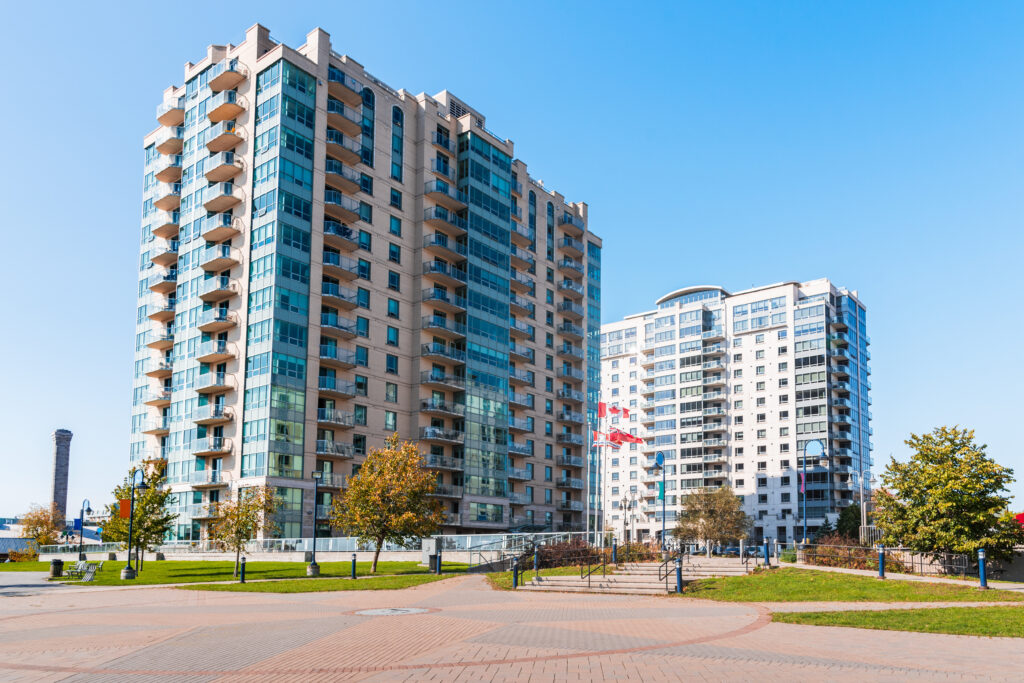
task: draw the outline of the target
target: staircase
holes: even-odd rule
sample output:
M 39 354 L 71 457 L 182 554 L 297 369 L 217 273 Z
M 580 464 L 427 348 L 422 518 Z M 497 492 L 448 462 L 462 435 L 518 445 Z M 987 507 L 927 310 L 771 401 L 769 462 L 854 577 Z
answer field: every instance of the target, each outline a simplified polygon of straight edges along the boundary
M 603 577 L 599 571 L 585 579 L 577 575 L 532 577 L 532 572 L 525 572 L 519 590 L 536 591 L 653 595 L 663 595 L 676 591 L 675 564 L 669 562 L 667 576 L 662 562 L 625 563 Z M 745 575 L 749 569 L 739 558 L 717 557 L 707 558 L 698 556 L 685 558 L 682 567 L 682 578 L 684 586 L 690 582 L 704 578 Z

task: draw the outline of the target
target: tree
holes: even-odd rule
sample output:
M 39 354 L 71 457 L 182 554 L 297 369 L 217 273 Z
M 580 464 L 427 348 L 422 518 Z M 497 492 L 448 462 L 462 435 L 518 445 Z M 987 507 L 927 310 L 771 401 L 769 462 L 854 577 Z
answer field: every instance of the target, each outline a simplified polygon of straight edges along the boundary
M 35 505 L 26 513 L 19 518 L 23 528 L 23 535 L 31 540 L 36 547 L 44 545 L 53 545 L 58 543 L 58 539 L 65 529 L 65 522 L 55 502 L 48 507 Z
M 1024 543 L 1024 531 L 1008 508 L 1007 488 L 1013 481 L 1013 471 L 994 462 L 985 452 L 986 445 L 976 445 L 973 431 L 955 426 L 935 428 L 929 435 L 912 435 L 906 442 L 915 452 L 907 463 L 899 463 L 892 459 L 882 477 L 883 487 L 876 493 L 874 517 L 876 525 L 883 531 L 883 542 L 888 545 L 902 545 L 928 554 L 953 553 L 973 554 L 982 547 L 995 559 L 1011 559 L 1014 545 Z
M 258 532 L 271 535 L 278 529 L 272 518 L 280 505 L 280 500 L 271 486 L 240 488 L 233 499 L 211 504 L 215 507 L 215 516 L 208 522 L 208 538 L 226 550 L 234 550 L 236 554 L 234 576 L 238 577 L 240 555 L 247 542 L 255 538 Z
M 836 531 L 839 535 L 849 539 L 855 539 L 859 542 L 859 533 L 861 518 L 861 510 L 860 505 L 851 505 L 842 509 L 839 515 L 836 526 Z
M 820 525 L 811 540 L 815 542 L 827 537 L 834 536 L 836 533 L 836 527 L 833 526 L 830 520 L 826 517 L 822 525 Z
M 423 467 L 424 461 L 416 444 L 409 442 L 400 443 L 396 433 L 387 439 L 385 448 L 372 450 L 355 476 L 350 478 L 348 489 L 334 501 L 330 517 L 331 526 L 359 537 L 361 543 L 374 543 L 376 548 L 370 573 L 375 573 L 381 549 L 386 542 L 401 543 L 435 533 L 442 526 L 444 517 L 441 502 L 430 497 L 436 485 L 433 475 Z
M 734 541 L 744 538 L 749 534 L 752 521 L 743 511 L 741 502 L 730 487 L 726 486 L 715 489 L 701 489 L 687 496 L 683 510 L 679 513 L 673 535 L 683 541 L 706 542 L 709 548 L 713 544 Z
M 131 521 L 133 546 L 143 552 L 140 556 L 140 570 L 144 552 L 155 549 L 173 529 L 177 514 L 168 511 L 168 504 L 172 494 L 171 490 L 165 486 L 166 480 L 162 467 L 158 465 L 144 470 L 143 480 L 148 488 L 135 491 L 134 512 Z M 133 467 L 122 483 L 115 487 L 113 494 L 116 502 L 106 505 L 107 520 L 103 526 L 103 540 L 107 542 L 120 542 L 127 548 L 129 527 L 129 518 L 120 516 L 120 500 L 127 500 L 131 498 L 132 486 L 138 468 Z

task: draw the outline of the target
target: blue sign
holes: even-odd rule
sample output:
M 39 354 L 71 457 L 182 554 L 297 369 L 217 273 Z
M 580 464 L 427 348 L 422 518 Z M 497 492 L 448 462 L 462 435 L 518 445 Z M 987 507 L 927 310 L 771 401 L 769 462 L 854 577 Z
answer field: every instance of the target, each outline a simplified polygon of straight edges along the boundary
M 655 460 L 656 464 L 660 467 L 664 465 L 665 458 L 663 453 L 659 451 L 656 453 Z
M 82 531 L 83 521 L 81 518 L 75 518 L 73 521 L 73 529 L 76 531 Z

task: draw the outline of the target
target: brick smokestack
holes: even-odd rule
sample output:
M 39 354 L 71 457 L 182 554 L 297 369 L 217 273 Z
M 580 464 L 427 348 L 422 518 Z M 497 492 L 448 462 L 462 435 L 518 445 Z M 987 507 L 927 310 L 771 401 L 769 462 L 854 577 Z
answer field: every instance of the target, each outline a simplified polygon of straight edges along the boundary
M 63 429 L 58 429 L 53 434 L 54 449 L 53 476 L 51 502 L 56 505 L 61 520 L 66 519 L 70 449 L 71 440 L 73 435 L 71 431 Z

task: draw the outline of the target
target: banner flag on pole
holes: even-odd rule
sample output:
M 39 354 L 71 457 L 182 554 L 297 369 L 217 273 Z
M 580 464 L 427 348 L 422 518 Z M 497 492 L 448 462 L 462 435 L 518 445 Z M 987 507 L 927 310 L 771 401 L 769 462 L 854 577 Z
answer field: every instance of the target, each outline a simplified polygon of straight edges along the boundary
M 126 519 L 131 516 L 130 511 L 131 502 L 130 499 L 119 499 L 119 517 Z

